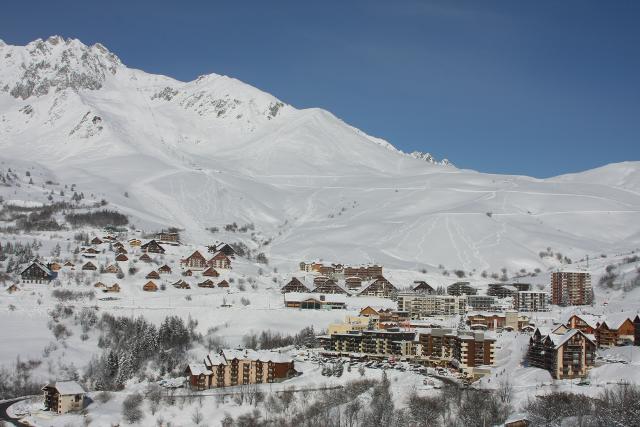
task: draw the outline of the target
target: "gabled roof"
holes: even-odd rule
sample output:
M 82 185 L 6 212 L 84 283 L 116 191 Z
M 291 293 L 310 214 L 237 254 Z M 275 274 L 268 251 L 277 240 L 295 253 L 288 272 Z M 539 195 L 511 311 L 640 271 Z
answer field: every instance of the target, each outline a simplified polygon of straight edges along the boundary
M 21 274 L 23 273 L 32 266 L 35 265 L 49 276 L 53 276 L 53 272 L 43 263 L 38 259 L 36 258 L 23 270 Z
M 212 373 L 205 365 L 204 363 L 189 363 L 188 367 L 192 375 L 211 375 Z
M 598 325 L 602 323 L 604 319 L 602 316 L 583 314 L 574 314 L 573 316 L 577 317 L 587 324 L 590 327 L 595 329 Z
M 86 393 L 85 389 L 81 385 L 75 381 L 58 381 L 53 383 L 48 384 L 42 388 L 43 391 L 48 388 L 52 388 L 56 390 L 59 394 L 64 395 L 71 395 L 82 394 Z

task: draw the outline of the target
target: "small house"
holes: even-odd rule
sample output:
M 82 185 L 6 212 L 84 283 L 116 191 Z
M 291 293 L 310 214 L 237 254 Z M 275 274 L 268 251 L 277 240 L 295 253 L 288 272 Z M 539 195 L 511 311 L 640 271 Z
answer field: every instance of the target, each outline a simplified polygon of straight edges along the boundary
M 140 247 L 142 243 L 141 240 L 135 238 L 128 240 L 128 244 L 132 247 Z
M 113 274 L 117 274 L 119 271 L 120 273 L 120 268 L 116 265 L 115 264 L 111 264 L 105 268 L 105 272 L 108 273 Z
M 208 267 L 203 273 L 202 272 L 203 276 L 210 277 L 219 277 L 219 273 L 212 267 Z
M 96 265 L 89 261 L 83 265 L 82 268 L 83 271 L 96 271 L 97 269 Z
M 143 285 L 143 291 L 150 292 L 154 292 L 158 291 L 158 286 L 152 281 L 150 281 Z
M 146 263 L 150 263 L 152 260 L 148 254 L 146 253 L 144 253 L 144 254 L 140 256 L 139 260 L 144 262 Z
M 44 393 L 44 402 L 45 410 L 55 412 L 59 414 L 63 414 L 84 409 L 85 397 L 86 392 L 81 385 L 74 381 L 58 381 L 46 385 L 41 389 Z
M 103 243 L 103 242 L 100 238 L 96 237 L 95 237 L 91 240 L 91 244 L 94 245 L 99 245 Z
M 227 255 L 220 251 L 217 251 L 213 256 L 206 264 L 212 267 L 222 269 L 227 269 L 231 268 L 231 262 Z
M 119 262 L 124 262 L 128 261 L 128 257 L 124 254 L 118 254 L 120 255 L 116 256 L 115 260 Z
M 193 276 L 193 271 L 189 269 L 185 271 L 181 274 L 184 276 L 189 277 Z
M 20 290 L 16 284 L 13 284 L 6 288 L 6 291 L 11 294 Z
M 94 284 L 94 288 L 105 288 L 106 286 L 105 284 L 99 281 Z
M 225 280 L 223 280 L 219 282 L 217 286 L 221 288 L 227 288 L 229 287 L 229 283 Z
M 123 247 L 117 247 L 119 248 L 115 248 L 115 253 L 120 254 L 126 254 L 129 252 Z
M 202 282 L 198 283 L 197 286 L 203 288 L 214 288 L 215 286 L 214 282 L 210 279 L 207 279 Z
M 281 288 L 281 293 L 296 292 L 303 293 L 307 293 L 311 291 L 299 278 L 293 277 L 290 281 Z
M 207 265 L 207 262 L 204 256 L 200 252 L 196 250 L 188 257 L 180 261 L 181 266 L 191 269 L 205 269 Z
M 191 289 L 191 286 L 185 281 L 181 279 L 176 282 L 172 284 L 173 287 L 179 289 Z
M 118 283 L 114 283 L 113 285 L 109 287 L 105 287 L 104 292 L 113 293 L 119 293 L 121 289 L 121 288 Z
M 70 261 L 68 261 L 64 263 L 64 267 L 68 267 L 72 268 L 75 267 L 75 264 Z
M 165 253 L 165 249 L 155 240 L 151 240 L 145 244 L 140 246 L 141 250 L 146 253 L 150 253 L 163 254 Z
M 160 267 L 159 266 L 158 272 L 161 274 L 170 274 L 172 271 L 172 269 L 166 264 Z
M 158 272 L 154 270 L 150 272 L 145 276 L 146 279 L 150 279 L 159 280 L 160 278 L 160 276 Z

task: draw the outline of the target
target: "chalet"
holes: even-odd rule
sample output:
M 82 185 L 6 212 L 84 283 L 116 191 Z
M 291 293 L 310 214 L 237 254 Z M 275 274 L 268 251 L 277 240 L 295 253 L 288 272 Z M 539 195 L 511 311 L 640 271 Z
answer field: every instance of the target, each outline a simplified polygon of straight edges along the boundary
M 146 253 L 150 253 L 163 254 L 165 253 L 165 249 L 155 240 L 152 240 L 140 246 L 141 250 Z
M 102 240 L 105 241 L 114 242 L 112 241 L 117 241 L 117 238 L 115 236 L 109 235 L 105 235 L 107 236 L 103 236 Z
M 84 409 L 86 392 L 81 385 L 74 381 L 59 381 L 45 385 L 42 389 L 44 393 L 44 404 L 45 410 L 55 412 L 59 414 L 63 414 Z
M 207 268 L 207 262 L 204 256 L 200 252 L 196 250 L 196 251 L 186 258 L 180 261 L 182 267 L 185 267 L 191 269 L 196 269 L 201 270 Z
M 314 278 L 313 281 L 314 286 L 317 286 L 322 284 L 328 280 L 329 280 L 329 277 L 320 275 Z
M 598 328 L 603 320 L 603 316 L 587 315 L 580 315 L 574 314 L 568 319 L 567 326 L 572 329 L 577 329 L 581 331 L 586 334 L 591 334 L 595 335 Z
M 228 244 L 221 242 L 216 243 L 216 244 L 208 246 L 208 252 L 211 253 L 221 252 L 227 256 L 230 257 L 235 257 L 235 250 Z
M 23 283 L 48 283 L 56 277 L 58 273 L 52 272 L 50 268 L 37 259 L 34 259 L 29 266 L 24 269 L 21 273 L 21 279 Z
M 117 242 L 113 244 L 112 247 L 116 249 L 123 248 L 124 248 L 124 244 L 121 242 Z
M 121 288 L 118 283 L 115 283 L 111 286 L 109 286 L 104 289 L 104 292 L 111 293 L 119 293 L 121 289 Z
M 70 261 L 68 261 L 64 263 L 64 267 L 75 267 L 75 265 Z
M 19 287 L 15 284 L 13 284 L 6 288 L 6 292 L 10 293 L 11 294 L 16 292 L 20 290 Z
M 307 293 L 311 290 L 297 278 L 293 277 L 290 281 L 281 288 L 281 293 L 296 292 L 303 293 Z
M 427 295 L 435 294 L 435 289 L 426 282 L 424 281 L 413 281 L 414 285 L 412 289 L 414 291 L 412 292 L 420 293 L 429 294 Z
M 140 247 L 142 243 L 141 240 L 133 238 L 135 239 L 129 239 L 128 244 L 132 247 Z
M 213 288 L 215 287 L 215 283 L 210 279 L 207 279 L 202 282 L 198 283 L 197 286 L 203 288 Z
M 345 286 L 350 290 L 355 290 L 360 288 L 362 284 L 362 279 L 359 277 L 347 277 L 345 280 Z
M 283 354 L 271 351 L 239 350 L 225 349 L 217 353 L 206 356 L 203 363 L 193 363 L 188 365 L 185 372 L 188 376 L 190 388 L 197 390 L 203 390 L 209 388 L 225 387 L 239 385 L 281 382 L 298 374 L 295 369 L 293 359 Z
M 155 292 L 158 291 L 158 286 L 152 281 L 150 281 L 143 285 L 143 291 L 151 292 Z
M 285 307 L 289 308 L 308 309 L 342 309 L 346 308 L 345 295 L 333 294 L 323 295 L 303 293 L 286 293 L 284 295 Z
M 128 261 L 128 257 L 124 254 L 120 254 L 116 256 L 115 260 L 119 262 L 124 262 Z
M 465 295 L 476 295 L 478 290 L 470 286 L 470 282 L 457 282 L 447 287 L 447 294 L 456 296 Z
M 115 264 L 111 264 L 105 268 L 105 272 L 107 273 L 116 274 L 120 272 L 120 267 Z
M 62 265 L 56 262 L 54 262 L 49 264 L 49 267 L 51 271 L 56 272 L 60 271 L 62 269 Z
M 150 263 L 152 260 L 148 254 L 146 253 L 145 253 L 139 257 L 139 260 L 144 262 L 146 263 Z
M 180 237 L 178 232 L 168 231 L 164 231 L 164 230 L 159 233 L 156 236 L 157 239 L 164 242 L 177 243 L 179 242 L 179 237 Z
M 193 274 L 192 270 L 189 269 L 185 271 L 181 274 L 184 276 L 189 277 L 193 276 Z
M 179 289 L 191 289 L 190 285 L 185 281 L 181 279 L 176 282 L 172 284 L 173 287 Z
M 103 242 L 100 238 L 96 237 L 95 237 L 91 240 L 91 244 L 94 245 L 99 245 L 103 243 Z
M 229 283 L 225 280 L 223 280 L 219 282 L 217 286 L 220 288 L 227 288 L 229 287 Z
M 96 265 L 89 261 L 83 265 L 82 268 L 83 271 L 96 271 L 97 269 Z
M 106 287 L 105 284 L 99 281 L 94 284 L 94 288 L 104 288 Z
M 170 274 L 172 271 L 171 267 L 170 267 L 166 264 L 158 268 L 158 272 L 161 274 Z
M 398 290 L 387 279 L 381 276 L 374 280 L 374 281 L 367 285 L 365 287 L 360 293 L 360 295 L 373 296 L 388 298 Z
M 633 320 L 629 317 L 625 316 L 608 316 L 598 327 L 595 333 L 596 337 L 596 341 L 599 347 L 609 347 L 625 345 L 633 345 L 635 340 L 635 328 Z
M 219 273 L 212 267 L 208 267 L 202 274 L 203 276 L 208 277 L 219 277 Z
M 116 248 L 115 253 L 120 254 L 126 254 L 129 252 L 123 247 L 118 247 L 120 248 Z
M 333 294 L 347 294 L 347 292 L 342 288 L 333 280 L 329 279 L 315 287 L 312 292 L 314 293 Z
M 231 262 L 228 256 L 221 251 L 217 251 L 213 256 L 206 264 L 212 267 L 222 269 L 227 269 L 231 268 Z
M 557 330 L 551 333 L 547 333 L 538 328 L 530 339 L 527 360 L 530 366 L 544 369 L 550 372 L 554 379 L 568 379 L 586 376 L 589 368 L 594 365 L 596 343 L 592 336 L 588 335 L 577 329 L 569 329 L 565 331 Z
M 158 280 L 160 279 L 160 275 L 157 271 L 153 270 L 152 271 L 148 273 L 145 277 L 147 279 L 151 279 Z
M 81 252 L 85 255 L 83 256 L 94 256 L 100 253 L 99 251 L 94 248 L 90 247 L 91 248 L 83 248 Z

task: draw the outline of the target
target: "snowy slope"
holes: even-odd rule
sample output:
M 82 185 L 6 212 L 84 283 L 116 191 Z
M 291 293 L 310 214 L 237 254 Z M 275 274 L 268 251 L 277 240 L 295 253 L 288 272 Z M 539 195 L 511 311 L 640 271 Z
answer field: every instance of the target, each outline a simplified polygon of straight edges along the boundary
M 366 134 L 321 109 L 296 109 L 271 95 L 229 77 L 211 74 L 186 83 L 128 68 L 102 45 L 87 46 L 78 41 L 54 37 L 21 46 L 0 45 L 0 145 L 3 158 L 39 163 L 63 182 L 74 184 L 105 199 L 133 217 L 134 224 L 148 229 L 171 225 L 185 228 L 185 237 L 197 243 L 214 238 L 205 228 L 233 222 L 253 224 L 271 244 L 261 249 L 275 262 L 292 266 L 303 258 L 348 262 L 376 261 L 395 268 L 458 268 L 472 272 L 556 267 L 555 259 L 541 259 L 538 253 L 549 247 L 572 258 L 640 247 L 640 185 L 638 161 L 612 165 L 592 171 L 546 180 L 517 176 L 489 175 L 436 163 L 427 153 L 404 154 L 385 141 Z M 245 235 L 226 235 L 225 240 L 249 240 Z

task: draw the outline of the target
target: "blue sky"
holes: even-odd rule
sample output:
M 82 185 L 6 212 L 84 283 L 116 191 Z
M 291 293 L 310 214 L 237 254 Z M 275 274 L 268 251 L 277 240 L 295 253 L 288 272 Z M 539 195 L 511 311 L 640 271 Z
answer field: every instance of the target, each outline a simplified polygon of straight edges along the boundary
M 488 172 L 524 174 L 541 177 L 582 170 L 613 162 L 640 159 L 640 2 L 619 0 L 613 2 L 591 1 L 338 1 L 122 1 L 90 2 L 60 1 L 5 1 L 0 19 L 0 38 L 14 45 L 56 34 L 80 39 L 86 43 L 102 42 L 129 66 L 186 80 L 211 72 L 233 76 L 271 93 L 296 107 L 322 107 L 372 135 L 383 137 L 404 151 L 420 150 L 451 159 L 458 166 Z

